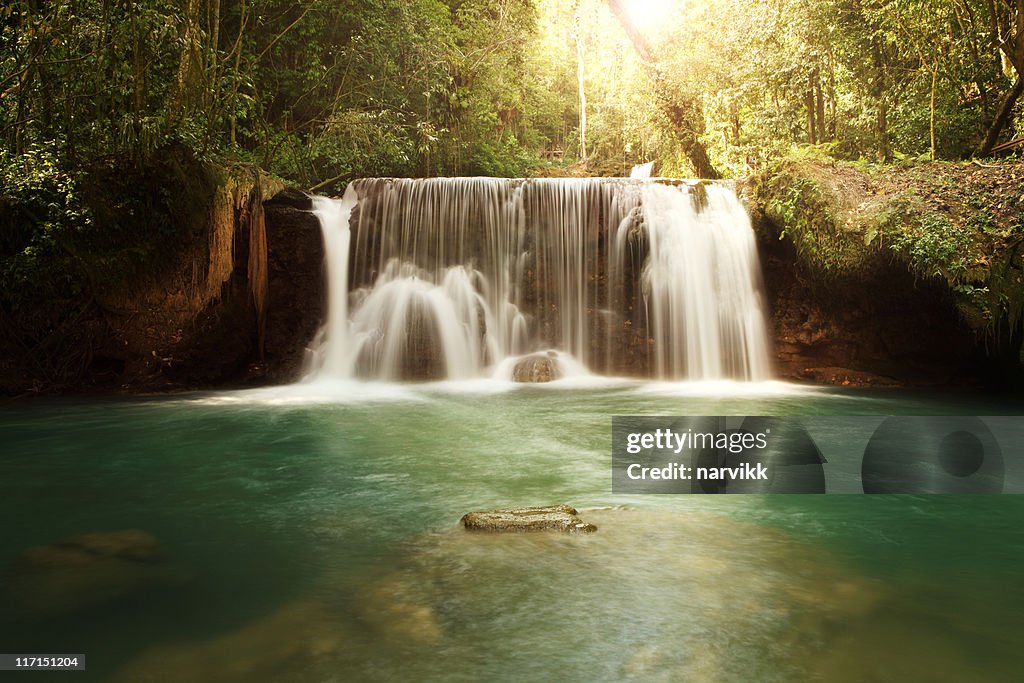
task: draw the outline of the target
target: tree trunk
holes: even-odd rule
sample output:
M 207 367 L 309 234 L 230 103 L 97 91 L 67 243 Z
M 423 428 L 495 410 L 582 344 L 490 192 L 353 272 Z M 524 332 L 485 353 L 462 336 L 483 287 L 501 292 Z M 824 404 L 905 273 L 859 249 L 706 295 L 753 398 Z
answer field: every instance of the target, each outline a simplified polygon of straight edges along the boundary
M 203 55 L 200 40 L 200 0 L 187 0 L 182 18 L 181 33 L 181 50 L 178 70 L 171 98 L 166 126 L 171 131 L 177 123 L 179 116 L 186 116 L 193 110 L 200 86 Z
M 822 144 L 827 141 L 825 111 L 825 102 L 821 80 L 820 70 L 816 67 L 813 78 L 816 109 L 817 141 Z
M 237 150 L 236 130 L 237 126 L 236 100 L 237 100 L 240 78 L 240 67 L 243 39 L 247 25 L 248 18 L 247 11 L 247 0 L 240 0 L 239 28 L 236 40 L 233 47 L 233 71 L 232 88 L 230 100 L 229 135 L 230 146 L 233 151 Z
M 988 0 L 990 41 L 998 51 L 1008 76 L 1010 71 L 1015 72 L 1016 77 L 1013 85 L 1002 100 L 996 115 L 983 142 L 975 152 L 975 156 L 988 156 L 997 143 L 999 135 L 1012 118 L 1015 105 L 1024 92 L 1024 0 L 1005 0 L 1006 14 L 997 13 L 994 0 Z
M 208 148 L 220 122 L 223 104 L 222 91 L 222 81 L 220 71 L 221 54 L 219 49 L 220 39 L 221 5 L 220 0 L 213 0 L 208 5 L 208 21 L 209 43 L 207 47 L 207 64 L 205 68 L 208 93 L 208 102 L 206 106 L 207 116 L 207 128 L 203 145 L 204 152 Z
M 828 82 L 828 96 L 827 100 L 828 118 L 828 126 L 827 131 L 829 140 L 836 140 L 838 130 L 837 121 L 837 93 L 834 62 L 833 57 L 830 50 L 828 60 L 828 67 L 829 71 Z
M 888 128 L 888 102 L 884 96 L 878 104 L 877 124 L 878 158 L 879 162 L 889 162 L 892 158 Z
M 930 102 L 930 122 L 931 154 L 931 161 L 937 160 L 936 140 L 936 95 L 938 72 L 938 66 L 936 62 L 932 67 L 931 99 Z
M 995 119 L 990 127 L 983 143 L 975 152 L 975 156 L 988 156 L 998 141 L 999 136 L 1011 117 L 1016 103 L 1024 92 L 1024 78 L 1018 73 L 1015 83 L 1003 100 Z
M 807 142 L 812 145 L 817 144 L 816 109 L 813 81 L 813 73 L 808 76 L 807 89 L 805 93 L 806 127 Z
M 872 40 L 871 51 L 872 64 L 874 73 L 871 83 L 871 94 L 877 103 L 876 119 L 875 124 L 876 148 L 878 161 L 883 163 L 891 160 L 892 155 L 891 151 L 888 128 L 888 86 L 887 61 L 880 38 L 876 37 Z
M 732 144 L 738 145 L 741 136 L 742 130 L 738 107 L 735 101 L 730 101 L 730 118 L 732 130 Z
M 585 162 L 587 158 L 586 136 L 587 120 L 587 105 L 585 91 L 585 76 L 584 47 L 581 34 L 581 21 L 579 7 L 577 3 L 574 19 L 574 25 L 573 36 L 576 44 L 577 54 L 577 70 L 579 101 L 580 152 L 579 156 L 581 161 Z
M 714 166 L 706 149 L 699 139 L 704 127 L 703 113 L 699 101 L 693 97 L 681 95 L 672 88 L 654 57 L 650 46 L 644 37 L 636 28 L 621 4 L 620 0 L 606 0 L 609 7 L 623 28 L 653 82 L 656 99 L 669 121 L 684 153 L 694 169 L 698 177 L 706 179 L 720 179 L 721 175 Z

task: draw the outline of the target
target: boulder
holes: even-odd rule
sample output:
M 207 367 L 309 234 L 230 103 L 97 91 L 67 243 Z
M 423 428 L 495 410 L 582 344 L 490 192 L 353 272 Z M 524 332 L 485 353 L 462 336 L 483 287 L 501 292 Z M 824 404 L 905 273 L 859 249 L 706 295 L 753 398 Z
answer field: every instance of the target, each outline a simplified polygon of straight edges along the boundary
M 556 352 L 550 351 L 545 354 L 535 354 L 523 358 L 516 363 L 513 369 L 512 378 L 513 382 L 530 383 L 545 383 L 561 378 L 561 373 Z
M 598 530 L 595 525 L 583 522 L 578 515 L 578 511 L 567 504 L 558 506 L 517 508 L 468 513 L 462 517 L 461 522 L 466 529 L 477 531 L 518 532 L 546 531 L 551 530 L 576 533 L 589 533 Z

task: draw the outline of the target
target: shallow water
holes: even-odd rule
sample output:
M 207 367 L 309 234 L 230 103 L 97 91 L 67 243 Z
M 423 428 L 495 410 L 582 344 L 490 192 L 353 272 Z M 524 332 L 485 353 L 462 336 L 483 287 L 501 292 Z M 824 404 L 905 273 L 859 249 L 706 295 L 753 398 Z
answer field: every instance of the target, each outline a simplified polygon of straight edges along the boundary
M 140 528 L 160 539 L 173 565 L 119 598 L 52 606 L 29 585 L 0 617 L 0 652 L 85 652 L 89 668 L 82 680 L 338 681 L 361 680 L 778 680 L 1009 680 L 1023 663 L 1017 621 L 1023 607 L 1024 496 L 624 496 L 611 494 L 610 416 L 614 414 L 775 415 L 1020 414 L 1020 406 L 976 397 L 833 391 L 770 385 L 635 383 L 579 379 L 543 387 L 476 382 L 415 386 L 344 383 L 127 400 L 41 401 L 7 407 L 0 415 L 4 449 L 0 462 L 1 568 L 29 547 L 86 532 Z M 577 506 L 600 530 L 592 536 L 489 536 L 462 533 L 457 519 L 468 510 L 562 502 Z

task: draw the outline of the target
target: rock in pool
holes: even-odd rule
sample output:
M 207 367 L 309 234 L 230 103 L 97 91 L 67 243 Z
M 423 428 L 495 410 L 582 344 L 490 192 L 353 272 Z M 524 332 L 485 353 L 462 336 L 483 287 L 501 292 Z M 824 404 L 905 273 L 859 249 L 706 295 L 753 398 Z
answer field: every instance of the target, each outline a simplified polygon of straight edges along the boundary
M 545 354 L 534 354 L 520 359 L 513 368 L 512 377 L 514 382 L 527 383 L 546 383 L 560 378 L 562 374 L 559 365 L 556 352 L 550 351 Z
M 556 505 L 558 506 L 517 508 L 466 513 L 460 521 L 466 529 L 478 531 L 513 532 L 542 531 L 551 530 L 576 533 L 590 533 L 598 530 L 595 525 L 583 522 L 578 515 L 578 511 L 569 505 Z

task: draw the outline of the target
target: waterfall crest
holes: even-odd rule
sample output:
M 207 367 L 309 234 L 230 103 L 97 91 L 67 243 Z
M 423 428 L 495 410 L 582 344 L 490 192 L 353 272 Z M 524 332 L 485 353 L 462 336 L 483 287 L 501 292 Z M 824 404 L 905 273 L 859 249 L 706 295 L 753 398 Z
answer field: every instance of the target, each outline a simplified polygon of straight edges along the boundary
M 554 348 L 595 372 L 672 379 L 767 379 L 771 375 L 760 272 L 752 227 L 741 203 L 726 185 L 622 179 L 548 179 L 440 178 L 436 179 L 368 179 L 351 182 L 342 200 L 316 199 L 313 207 L 323 230 L 328 273 L 328 320 L 313 344 L 310 377 L 361 377 L 387 380 L 465 378 L 489 375 L 507 359 Z

